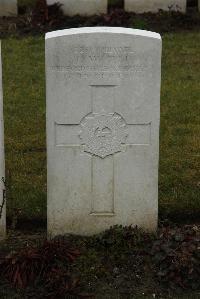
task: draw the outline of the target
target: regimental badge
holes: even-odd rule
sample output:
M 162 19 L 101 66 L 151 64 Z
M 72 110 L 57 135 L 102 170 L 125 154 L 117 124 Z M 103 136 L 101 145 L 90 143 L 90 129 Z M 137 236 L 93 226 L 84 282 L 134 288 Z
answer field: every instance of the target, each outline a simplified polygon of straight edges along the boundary
M 80 137 L 82 146 L 84 151 L 97 156 L 104 158 L 109 155 L 119 152 L 123 151 L 123 146 L 125 143 L 127 136 L 127 128 L 126 123 L 122 116 L 116 113 L 105 113 L 91 113 L 84 117 L 81 123 L 81 128 Z

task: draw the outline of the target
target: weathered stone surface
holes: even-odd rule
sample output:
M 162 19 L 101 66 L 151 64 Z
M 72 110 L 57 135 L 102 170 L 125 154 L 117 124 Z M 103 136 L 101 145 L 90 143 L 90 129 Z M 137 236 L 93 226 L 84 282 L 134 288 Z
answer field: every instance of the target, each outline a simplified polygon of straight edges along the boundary
M 0 0 L 0 16 L 12 16 L 17 15 L 17 0 Z
M 97 27 L 65 30 L 48 33 L 46 37 L 47 110 L 48 192 L 48 233 L 53 236 L 59 234 L 70 233 L 90 235 L 101 231 L 115 224 L 130 225 L 137 225 L 149 230 L 154 230 L 157 225 L 158 201 L 158 172 L 160 99 L 161 39 L 159 34 L 145 31 L 121 28 Z
M 125 10 L 130 12 L 131 11 L 138 13 L 149 12 L 158 12 L 159 10 L 170 11 L 179 11 L 185 13 L 186 11 L 186 0 L 125 0 Z
M 71 16 L 79 14 L 82 15 L 93 15 L 97 14 L 106 13 L 107 11 L 107 0 L 62 0 L 58 2 L 62 4 L 62 8 L 65 14 Z M 53 0 L 47 0 L 47 4 L 51 5 L 59 1 Z
M 0 44 L 0 240 L 4 239 L 6 232 L 6 212 L 5 193 L 5 188 L 4 184 L 5 180 L 5 169 L 4 150 L 4 132 L 3 113 L 3 100 L 2 81 L 2 72 L 1 53 L 1 42 Z

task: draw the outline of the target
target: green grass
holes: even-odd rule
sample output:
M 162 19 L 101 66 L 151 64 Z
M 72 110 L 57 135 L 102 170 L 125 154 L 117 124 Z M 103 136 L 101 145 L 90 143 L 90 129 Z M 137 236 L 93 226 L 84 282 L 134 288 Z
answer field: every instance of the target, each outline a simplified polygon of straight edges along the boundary
M 163 55 L 162 80 L 161 111 L 160 164 L 160 183 L 159 187 L 160 208 L 161 212 L 178 215 L 200 214 L 200 182 L 199 178 L 200 170 L 200 97 L 200 58 L 199 51 L 197 46 L 200 41 L 200 33 L 180 33 L 178 34 L 171 34 L 164 36 Z
M 3 58 L 4 80 L 4 96 L 5 130 L 6 164 L 8 182 L 9 186 L 8 195 L 8 215 L 16 214 L 16 212 L 20 213 L 22 217 L 45 217 L 46 213 L 46 165 L 45 142 L 45 85 L 44 62 L 44 42 L 43 38 L 29 38 L 21 40 L 11 39 L 3 41 Z
M 29 218 L 46 218 L 46 165 L 45 142 L 45 78 L 44 55 L 44 37 L 29 37 L 22 39 L 9 38 L 3 41 L 3 63 L 4 95 L 5 129 L 6 158 L 7 176 L 7 181 L 9 185 L 8 196 L 8 215 L 11 216 L 17 213 L 22 217 Z M 163 35 L 163 55 L 162 78 L 161 111 L 160 162 L 159 203 L 159 209 L 162 216 L 174 216 L 179 217 L 187 215 L 197 215 L 200 211 L 200 181 L 199 177 L 200 165 L 200 115 L 199 111 L 200 103 L 200 56 L 199 51 L 200 33 L 196 32 L 169 34 Z

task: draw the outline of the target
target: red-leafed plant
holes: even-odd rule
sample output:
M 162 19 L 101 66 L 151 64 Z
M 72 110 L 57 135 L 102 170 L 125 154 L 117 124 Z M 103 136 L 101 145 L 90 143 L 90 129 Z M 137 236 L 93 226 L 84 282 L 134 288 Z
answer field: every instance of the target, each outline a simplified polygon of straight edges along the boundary
M 46 241 L 40 246 L 36 247 L 28 247 L 22 250 L 18 253 L 11 254 L 2 259 L 0 265 L 1 269 L 0 271 L 2 276 L 8 280 L 13 286 L 21 288 L 25 288 L 30 284 L 34 284 L 38 280 L 44 281 L 44 284 L 50 283 L 51 277 L 55 277 L 55 268 L 58 272 L 62 270 L 62 275 L 66 276 L 68 269 L 69 264 L 73 262 L 79 255 L 79 251 L 75 249 L 70 248 L 69 244 L 63 239 L 58 240 Z

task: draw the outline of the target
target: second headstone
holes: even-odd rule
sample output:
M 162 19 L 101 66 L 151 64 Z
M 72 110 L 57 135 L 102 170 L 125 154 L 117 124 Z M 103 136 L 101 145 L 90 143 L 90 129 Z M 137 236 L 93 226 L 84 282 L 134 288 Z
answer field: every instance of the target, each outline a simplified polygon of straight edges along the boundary
M 3 112 L 3 99 L 2 80 L 2 72 L 1 53 L 1 42 L 0 45 L 0 240 L 5 238 L 6 230 L 6 207 L 5 188 L 5 168 L 4 149 L 4 131 Z

